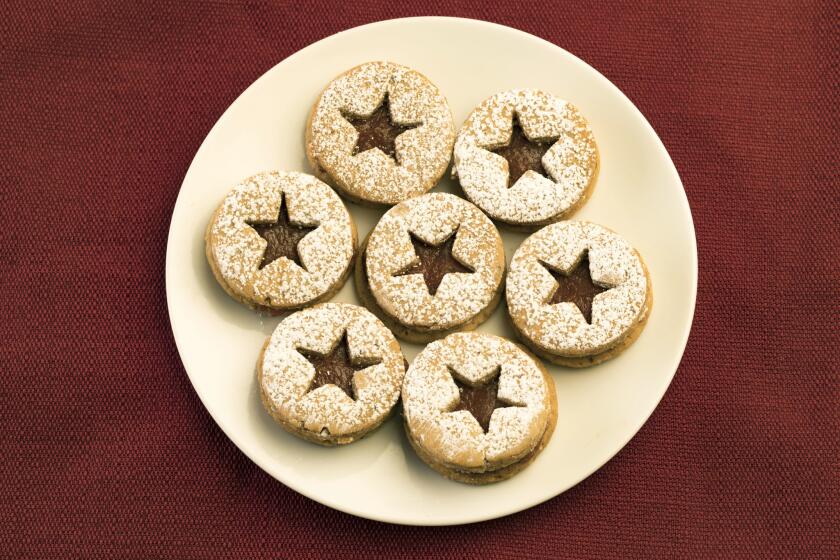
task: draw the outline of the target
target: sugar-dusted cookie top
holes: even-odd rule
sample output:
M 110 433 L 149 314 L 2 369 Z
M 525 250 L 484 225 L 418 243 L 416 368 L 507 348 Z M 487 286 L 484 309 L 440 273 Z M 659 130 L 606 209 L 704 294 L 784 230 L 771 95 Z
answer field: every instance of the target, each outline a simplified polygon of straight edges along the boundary
M 405 362 L 398 343 L 391 332 L 370 312 L 356 305 L 341 303 L 325 303 L 294 313 L 281 322 L 269 339 L 258 366 L 260 390 L 265 407 L 284 426 L 304 437 L 334 443 L 345 443 L 379 425 L 397 402 L 405 370 Z
M 482 102 L 470 115 L 459 131 L 455 145 L 453 170 L 468 198 L 494 219 L 518 226 L 536 226 L 555 221 L 572 213 L 586 198 L 594 183 L 598 168 L 598 154 L 592 131 L 575 106 L 540 90 L 522 89 L 499 93 Z
M 353 200 L 378 204 L 394 204 L 427 191 L 440 179 L 449 163 L 455 135 L 453 118 L 446 100 L 435 85 L 414 69 L 388 62 L 370 62 L 353 68 L 336 78 L 326 87 L 313 107 L 307 128 L 306 140 L 307 156 L 316 173 L 330 182 Z
M 296 308 L 312 302 L 328 293 L 345 279 L 354 254 L 356 239 L 355 227 L 347 209 L 334 191 L 315 177 L 301 173 L 272 171 L 258 174 L 243 180 L 226 196 L 209 224 L 206 237 L 208 257 L 219 280 L 230 294 L 249 304 L 276 309 Z
M 379 307 L 387 314 L 405 325 L 443 330 L 465 323 L 481 312 L 494 300 L 503 279 L 505 261 L 501 238 L 493 223 L 474 205 L 457 196 L 441 193 L 432 193 L 405 201 L 385 213 L 370 235 L 365 251 L 364 260 L 369 288 Z
M 648 282 L 642 261 L 632 246 L 618 234 L 600 225 L 579 221 L 566 221 L 546 226 L 526 239 L 513 256 L 506 284 L 506 298 L 510 315 L 517 329 L 540 349 L 562 356 L 577 356 L 590 355 L 609 348 L 621 340 L 646 312 Z
M 405 376 L 402 396 L 405 417 L 410 436 L 423 452 L 437 462 L 454 468 L 477 472 L 499 468 L 516 461 L 530 453 L 541 440 L 550 420 L 550 388 L 544 376 L 544 370 L 532 356 L 508 339 L 481 333 L 456 333 L 428 345 L 415 359 Z

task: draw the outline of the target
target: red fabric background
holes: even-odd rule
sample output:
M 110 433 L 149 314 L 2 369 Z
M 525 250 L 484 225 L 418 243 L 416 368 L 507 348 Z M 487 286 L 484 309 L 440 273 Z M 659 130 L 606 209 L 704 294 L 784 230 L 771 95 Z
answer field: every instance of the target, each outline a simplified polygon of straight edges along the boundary
M 337 557 L 414 556 L 570 558 L 772 556 L 840 557 L 840 304 L 838 140 L 838 5 L 762 1 L 740 6 L 710 6 L 703 2 L 658 7 L 512 2 L 491 9 L 485 2 L 426 1 L 427 12 L 482 18 L 517 27 L 559 44 L 599 69 L 635 102 L 660 134 L 682 176 L 694 214 L 700 251 L 700 281 L 695 324 L 681 368 L 660 407 L 633 441 L 605 467 L 568 493 L 528 511 L 491 522 L 458 528 L 406 528 L 361 520 L 318 505 L 277 483 L 246 459 L 222 434 L 198 401 L 181 366 L 170 331 L 165 305 L 164 256 L 169 217 L 186 167 L 212 124 L 247 85 L 283 58 L 320 38 L 365 22 L 421 13 L 366 1 L 348 10 L 300 2 L 245 6 L 164 2 L 154 6 L 110 3 L 7 5 L 0 20 L 0 275 L 0 480 L 0 555 L 11 558 Z

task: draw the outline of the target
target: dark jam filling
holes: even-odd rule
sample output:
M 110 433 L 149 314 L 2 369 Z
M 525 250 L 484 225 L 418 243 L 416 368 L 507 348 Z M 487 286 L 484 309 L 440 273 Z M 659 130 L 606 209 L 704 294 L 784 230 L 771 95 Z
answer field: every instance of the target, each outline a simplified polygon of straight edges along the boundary
M 543 264 L 552 275 L 557 283 L 557 287 L 547 303 L 554 304 L 568 302 L 574 303 L 580 310 L 586 322 L 591 324 L 592 316 L 592 303 L 596 295 L 608 290 L 610 288 L 600 286 L 591 280 L 588 256 L 586 253 L 575 268 L 568 274 L 564 274 Z
M 355 372 L 380 362 L 378 360 L 352 361 L 350 354 L 346 331 L 337 344 L 327 353 L 323 354 L 303 348 L 298 348 L 298 352 L 312 364 L 315 370 L 315 374 L 308 391 L 314 390 L 322 386 L 331 384 L 337 386 L 352 398 L 356 399 L 353 383 Z
M 402 276 L 412 274 L 422 274 L 430 295 L 435 295 L 444 277 L 450 273 L 473 273 L 473 269 L 466 266 L 453 256 L 452 251 L 457 234 L 457 231 L 439 245 L 430 245 L 413 234 L 409 233 L 413 247 L 419 261 L 393 275 Z
M 498 398 L 498 392 L 499 372 L 481 384 L 472 385 L 463 380 L 457 372 L 450 368 L 450 372 L 459 390 L 459 401 L 453 411 L 465 410 L 471 413 L 486 434 L 489 428 L 490 420 L 494 410 L 514 405 Z
M 319 227 L 292 223 L 289 219 L 285 195 L 281 200 L 279 213 L 276 221 L 268 223 L 254 222 L 245 222 L 252 228 L 268 243 L 258 269 L 263 268 L 272 262 L 284 256 L 303 268 L 297 248 L 299 242 L 309 233 Z
M 404 132 L 420 125 L 414 124 L 401 125 L 394 122 L 391 117 L 389 100 L 386 94 L 381 105 L 369 116 L 365 117 L 349 114 L 344 114 L 344 118 L 354 126 L 358 133 L 358 138 L 353 151 L 354 155 L 376 148 L 395 160 L 399 164 L 395 143 L 396 138 Z
M 508 187 L 512 186 L 523 174 L 530 170 L 547 177 L 548 175 L 542 164 L 542 158 L 555 141 L 551 140 L 543 142 L 532 141 L 528 139 L 519 123 L 518 119 L 514 118 L 511 138 L 509 143 L 491 151 L 507 159 L 509 166 L 509 172 Z

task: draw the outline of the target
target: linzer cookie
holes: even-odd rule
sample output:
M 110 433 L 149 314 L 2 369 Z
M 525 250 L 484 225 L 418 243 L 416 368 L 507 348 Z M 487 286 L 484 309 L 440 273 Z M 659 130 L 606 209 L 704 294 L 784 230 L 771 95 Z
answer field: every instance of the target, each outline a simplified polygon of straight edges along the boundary
M 557 418 L 557 404 L 553 381 L 545 369 L 534 356 L 507 339 L 481 333 L 455 333 L 442 340 L 431 343 L 418 355 L 406 374 L 402 391 L 405 426 L 410 443 L 422 460 L 435 470 L 451 479 L 472 484 L 484 484 L 509 478 L 530 464 L 548 443 L 555 427 Z
M 294 313 L 281 322 L 266 343 L 257 365 L 259 391 L 264 408 L 286 430 L 302 438 L 324 445 L 346 444 L 358 440 L 379 426 L 391 413 L 399 398 L 406 365 L 399 345 L 393 335 L 373 314 L 358 306 L 340 303 L 325 303 Z
M 540 356 L 556 364 L 574 367 L 584 367 L 602 362 L 617 355 L 635 341 L 645 325 L 652 303 L 652 289 L 646 268 L 638 252 L 621 236 L 598 224 L 571 221 L 549 225 L 527 238 L 513 256 L 507 280 L 506 297 L 509 313 L 515 328 L 523 340 Z
M 588 199 L 594 186 L 599 164 L 597 148 L 589 126 L 576 107 L 542 90 L 510 90 L 494 95 L 480 104 L 470 115 L 460 130 L 454 148 L 453 176 L 457 177 L 466 196 L 492 218 L 519 229 L 533 229 L 571 215 Z
M 445 172 L 450 160 L 455 134 L 453 118 L 446 100 L 435 85 L 415 70 L 389 62 L 370 62 L 353 68 L 333 80 L 323 91 L 312 109 L 306 129 L 306 151 L 308 160 L 316 175 L 336 187 L 343 194 L 356 202 L 380 205 L 391 205 L 424 193 L 434 186 Z
M 231 191 L 218 208 L 206 230 L 206 255 L 215 277 L 229 295 L 250 307 L 272 311 L 298 308 L 331 297 L 343 284 L 349 275 L 356 244 L 356 228 L 347 210 L 338 196 L 329 186 L 312 176 L 300 173 L 273 171 L 249 177 Z
M 465 200 L 450 194 L 432 193 L 405 201 L 387 211 L 370 234 L 360 251 L 354 276 L 360 301 L 371 309 L 400 337 L 410 341 L 423 342 L 439 338 L 455 330 L 468 330 L 483 322 L 498 304 L 502 291 L 505 260 L 502 241 L 494 225 L 477 207 Z

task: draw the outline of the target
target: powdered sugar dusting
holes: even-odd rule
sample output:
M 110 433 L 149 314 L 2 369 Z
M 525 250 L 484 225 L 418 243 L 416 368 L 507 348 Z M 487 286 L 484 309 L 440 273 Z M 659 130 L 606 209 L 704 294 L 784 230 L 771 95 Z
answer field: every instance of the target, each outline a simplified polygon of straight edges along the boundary
M 474 205 L 456 196 L 442 193 L 432 193 L 403 202 L 386 212 L 370 235 L 365 254 L 368 284 L 377 303 L 385 312 L 405 325 L 439 329 L 451 328 L 469 321 L 490 304 L 503 279 L 505 262 L 501 238 L 493 223 Z M 474 273 L 450 273 L 444 277 L 434 296 L 430 295 L 421 274 L 393 276 L 399 271 L 416 262 L 417 258 L 410 239 L 409 231 L 431 245 L 438 245 L 457 230 L 452 256 L 473 269 Z
M 282 321 L 271 336 L 261 362 L 261 390 L 273 414 L 297 428 L 302 427 L 317 437 L 321 435 L 326 439 L 359 433 L 380 423 L 397 402 L 405 370 L 404 359 L 398 343 L 391 332 L 371 313 L 362 307 L 341 303 L 325 303 L 294 313 Z M 326 354 L 338 341 L 346 329 L 351 359 L 363 361 L 377 359 L 382 361 L 357 372 L 354 378 L 356 401 L 335 385 L 326 385 L 307 392 L 315 373 L 314 366 L 296 349 L 303 348 Z M 328 434 L 320 433 L 326 428 Z
M 607 349 L 618 342 L 641 320 L 646 310 L 647 280 L 641 260 L 631 245 L 619 235 L 599 225 L 587 222 L 571 221 L 549 225 L 527 238 L 513 256 L 506 286 L 506 297 L 511 318 L 520 331 L 538 346 L 554 354 L 565 356 L 590 355 Z M 551 304 L 547 303 L 556 286 L 556 281 L 540 262 L 562 271 L 570 271 L 578 262 L 587 249 L 592 282 L 612 288 L 595 296 L 592 306 L 592 323 L 588 325 L 575 303 Z
M 550 416 L 548 389 L 542 370 L 528 354 L 509 340 L 492 335 L 476 333 L 456 333 L 428 345 L 416 358 L 406 375 L 403 387 L 404 414 L 412 439 L 437 460 L 455 467 L 473 471 L 492 470 L 519 459 L 531 451 L 541 440 Z M 518 406 L 501 408 L 494 411 L 486 435 L 476 420 L 468 411 L 452 411 L 459 399 L 459 392 L 449 370 L 450 366 L 470 382 L 480 382 L 499 371 L 499 397 Z
M 325 89 L 313 110 L 310 124 L 308 153 L 313 164 L 325 170 L 340 188 L 361 199 L 384 204 L 393 204 L 425 192 L 439 180 L 449 163 L 455 135 L 453 118 L 446 100 L 434 84 L 417 71 L 389 62 L 370 62 L 354 68 L 337 78 Z M 398 124 L 423 123 L 419 127 L 406 131 L 397 138 L 396 147 L 399 163 L 376 148 L 354 156 L 353 151 L 358 135 L 357 130 L 343 117 L 342 112 L 367 117 L 380 105 L 387 91 L 392 118 Z
M 540 90 L 511 90 L 491 96 L 473 111 L 459 132 L 455 145 L 453 171 L 469 199 L 495 219 L 514 224 L 536 224 L 557 219 L 576 204 L 584 195 L 594 177 L 598 164 L 598 155 L 593 136 L 588 124 L 573 105 Z M 511 135 L 514 112 L 518 115 L 519 121 L 527 137 L 533 140 L 557 139 L 542 159 L 543 166 L 552 179 L 547 178 L 533 171 L 526 172 L 508 189 L 508 165 L 505 158 L 489 150 L 508 144 Z
M 302 173 L 271 171 L 252 176 L 235 187 L 226 197 L 211 223 L 208 238 L 217 269 L 229 288 L 246 299 L 266 307 L 281 308 L 298 307 L 320 297 L 341 281 L 352 260 L 355 249 L 354 229 L 349 213 L 336 193 L 325 184 L 314 177 Z M 305 269 L 286 258 L 280 258 L 260 270 L 259 265 L 268 242 L 245 222 L 276 221 L 284 193 L 291 222 L 311 225 L 318 224 L 318 228 L 305 236 L 298 245 L 298 252 Z

